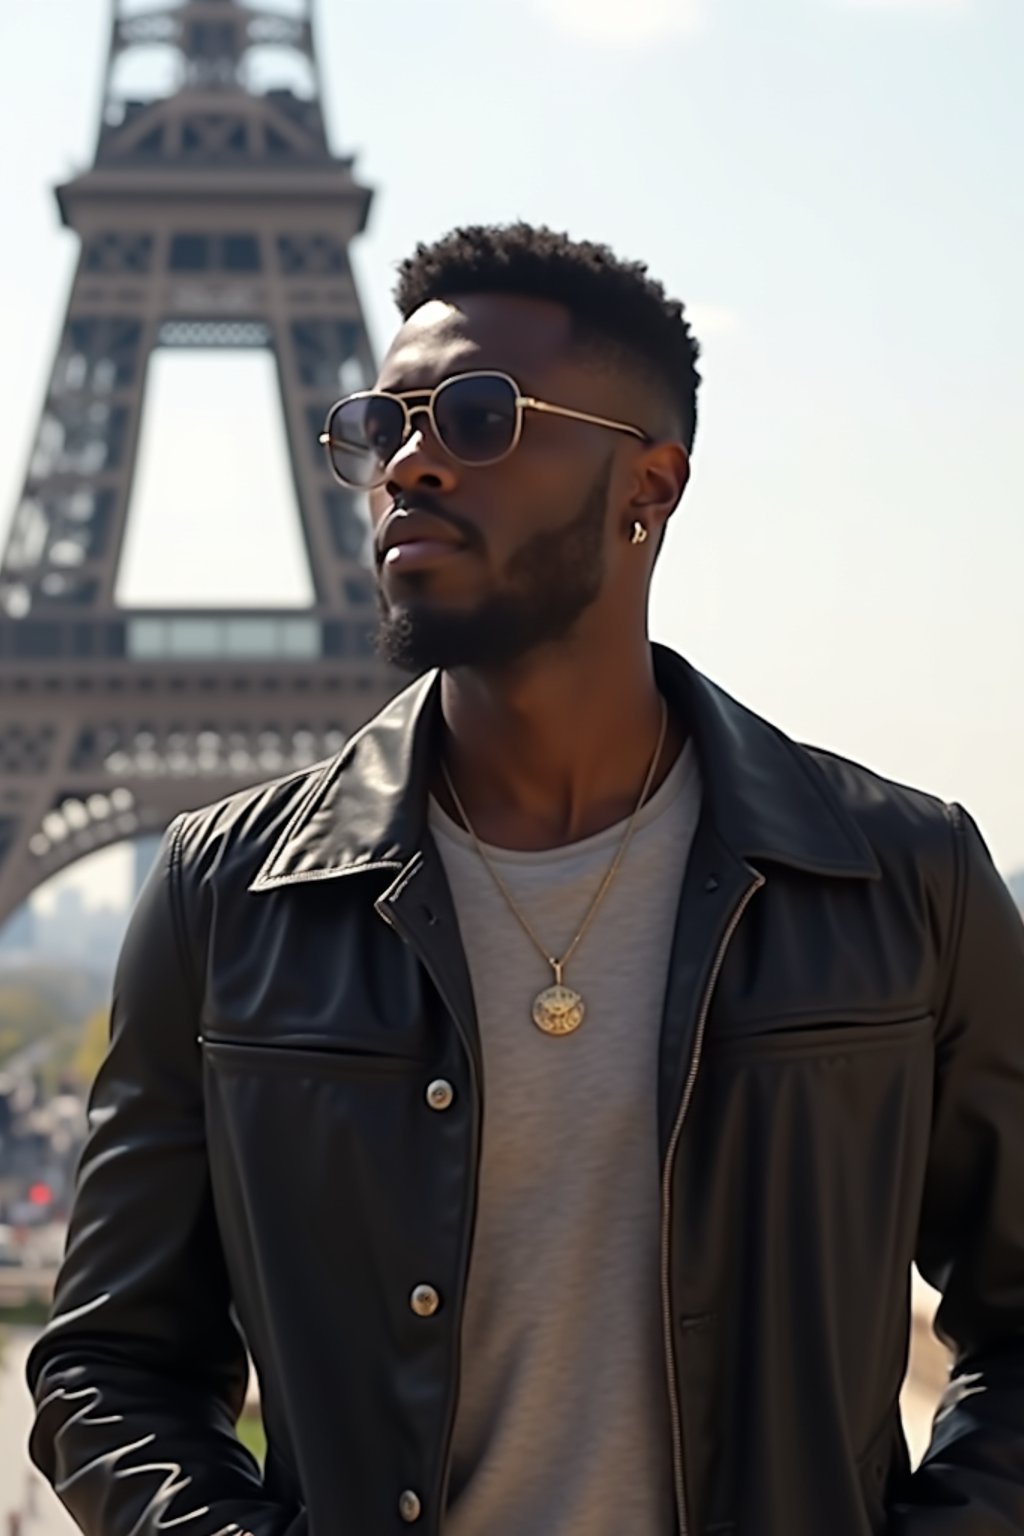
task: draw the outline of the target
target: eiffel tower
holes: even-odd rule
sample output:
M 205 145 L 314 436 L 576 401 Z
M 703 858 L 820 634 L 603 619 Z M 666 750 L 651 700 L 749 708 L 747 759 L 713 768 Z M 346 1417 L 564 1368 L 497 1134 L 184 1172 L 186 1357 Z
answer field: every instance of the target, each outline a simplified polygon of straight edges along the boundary
M 352 159 L 331 155 L 325 131 L 309 0 L 244 5 L 241 0 L 186 0 L 147 9 L 115 0 L 103 108 L 93 165 L 56 190 L 62 220 L 81 238 L 79 261 L 22 493 L 0 567 L 0 925 L 44 881 L 106 844 L 159 833 L 177 812 L 329 755 L 396 690 L 396 678 L 373 653 L 374 590 L 365 561 L 366 524 L 359 501 L 333 482 L 316 440 L 331 400 L 372 378 L 375 366 L 347 250 L 366 223 L 372 193 L 355 180 Z M 266 610 L 128 609 L 115 603 L 115 586 L 128 520 L 148 361 L 156 348 L 268 348 L 275 357 L 301 529 L 315 593 L 311 607 Z M 170 91 L 137 101 L 119 87 L 127 61 L 157 44 L 173 59 L 177 77 Z M 291 87 L 259 88 L 269 63 L 289 65 Z

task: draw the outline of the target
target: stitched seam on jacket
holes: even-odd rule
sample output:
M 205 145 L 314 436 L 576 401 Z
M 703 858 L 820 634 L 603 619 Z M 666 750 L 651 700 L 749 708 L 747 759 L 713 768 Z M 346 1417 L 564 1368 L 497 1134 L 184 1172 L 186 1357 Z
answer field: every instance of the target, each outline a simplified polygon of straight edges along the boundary
M 924 1025 L 934 1022 L 930 1013 L 902 1024 L 892 1024 L 879 1027 L 863 1025 L 850 1028 L 834 1027 L 827 1030 L 794 1030 L 718 1040 L 708 1052 L 709 1062 L 750 1058 L 753 1062 L 796 1057 L 830 1059 L 888 1050 L 896 1046 L 916 1043 L 925 1037 Z
M 322 869 L 313 868 L 297 873 L 260 877 L 257 889 L 260 891 L 303 883 L 334 879 L 353 874 L 363 874 L 367 872 L 401 870 L 404 866 L 397 860 L 373 860 L 363 863 L 351 863 L 347 865 L 337 865 Z
M 961 950 L 966 916 L 967 863 L 966 830 L 963 808 L 956 802 L 944 806 L 951 833 L 954 868 L 954 880 L 950 908 L 947 951 L 945 959 L 946 973 L 939 991 L 940 1001 L 936 1010 L 937 1038 L 941 1036 L 952 993 Z
M 198 970 L 189 944 L 185 919 L 184 900 L 182 885 L 182 840 L 187 813 L 182 813 L 171 823 L 168 868 L 170 884 L 172 927 L 179 965 L 191 994 L 197 1018 L 201 1010 L 202 996 Z
M 817 1025 L 823 1028 L 872 1026 L 889 1027 L 916 1022 L 921 1019 L 933 1016 L 933 1006 L 929 1000 L 923 999 L 920 1004 L 889 1008 L 859 1007 L 846 1008 L 839 1006 L 829 1009 L 824 1006 L 809 1006 L 805 1008 L 793 1008 L 744 1018 L 734 1034 L 719 1035 L 718 1039 L 752 1038 L 790 1025 L 794 1033 Z

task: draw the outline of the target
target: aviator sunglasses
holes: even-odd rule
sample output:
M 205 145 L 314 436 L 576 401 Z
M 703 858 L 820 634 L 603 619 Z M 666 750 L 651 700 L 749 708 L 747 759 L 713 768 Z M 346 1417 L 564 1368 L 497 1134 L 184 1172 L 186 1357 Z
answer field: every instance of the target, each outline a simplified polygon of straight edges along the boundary
M 546 402 L 522 394 L 514 378 L 502 372 L 481 370 L 456 374 L 444 380 L 433 389 L 391 393 L 384 391 L 363 391 L 346 396 L 331 407 L 319 440 L 325 446 L 333 473 L 343 485 L 366 491 L 384 484 L 391 461 L 412 433 L 416 415 L 425 415 L 437 441 L 451 458 L 462 464 L 477 467 L 496 464 L 514 452 L 522 434 L 524 411 L 531 410 L 563 417 L 635 436 L 647 443 L 650 436 L 636 426 Z

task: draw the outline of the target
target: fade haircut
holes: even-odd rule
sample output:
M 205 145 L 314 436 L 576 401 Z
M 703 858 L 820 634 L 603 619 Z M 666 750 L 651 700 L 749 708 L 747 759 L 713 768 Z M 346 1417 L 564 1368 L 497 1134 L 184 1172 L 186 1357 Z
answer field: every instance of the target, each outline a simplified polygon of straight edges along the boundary
M 570 312 L 575 343 L 632 366 L 652 381 L 677 421 L 685 448 L 692 449 L 697 417 L 699 343 L 692 334 L 681 302 L 668 298 L 661 283 L 650 277 L 645 264 L 623 260 L 604 244 L 573 240 L 566 234 L 519 222 L 504 226 L 468 226 L 455 229 L 431 244 L 422 243 L 399 267 L 394 297 L 404 320 L 428 301 L 475 293 L 499 293 L 557 302 Z

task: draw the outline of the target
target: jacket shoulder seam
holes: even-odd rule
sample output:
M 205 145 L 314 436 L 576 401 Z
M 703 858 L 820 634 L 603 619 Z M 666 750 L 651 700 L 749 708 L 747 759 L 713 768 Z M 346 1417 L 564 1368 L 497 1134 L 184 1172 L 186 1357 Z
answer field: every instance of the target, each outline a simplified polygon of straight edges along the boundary
M 199 984 L 199 975 L 188 939 L 185 911 L 183 880 L 183 837 L 187 813 L 182 813 L 172 822 L 169 833 L 168 872 L 173 936 L 179 965 L 191 994 L 197 1018 L 201 1007 L 201 990 Z
M 953 863 L 953 888 L 951 896 L 943 970 L 944 974 L 938 987 L 936 1018 L 940 1028 L 949 1006 L 960 956 L 966 915 L 966 855 L 964 814 L 961 806 L 954 802 L 943 807 L 950 834 Z

